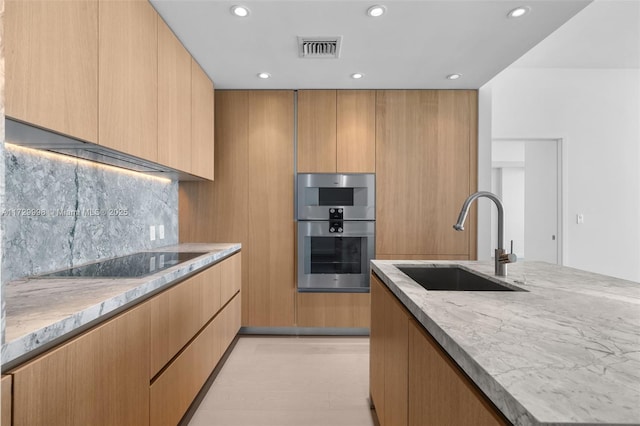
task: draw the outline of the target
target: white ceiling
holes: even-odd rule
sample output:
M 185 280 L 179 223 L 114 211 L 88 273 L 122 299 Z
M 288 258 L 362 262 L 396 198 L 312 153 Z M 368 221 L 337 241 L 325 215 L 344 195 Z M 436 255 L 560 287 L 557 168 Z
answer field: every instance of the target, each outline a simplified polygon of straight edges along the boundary
M 596 0 L 585 8 L 512 65 L 516 67 L 539 68 L 609 68 L 613 69 L 632 68 L 640 68 L 640 0 Z
M 153 5 L 212 79 L 218 89 L 405 88 L 479 88 L 587 6 L 591 0 L 527 0 L 523 3 L 510 0 L 487 1 L 483 0 L 368 0 L 294 0 L 282 1 L 260 0 L 151 0 Z M 342 51 L 339 59 L 300 59 L 297 52 L 297 40 L 298 36 L 342 36 Z M 388 13 L 379 18 L 368 17 L 365 10 L 373 4 L 385 4 Z M 532 11 L 520 19 L 507 18 L 508 11 L 523 4 L 529 5 Z M 244 19 L 233 16 L 229 10 L 234 3 L 249 6 L 250 15 Z M 256 77 L 258 72 L 269 72 L 273 78 L 264 81 Z M 446 75 L 459 72 L 464 76 L 456 81 L 447 80 Z M 365 73 L 364 79 L 354 80 L 349 77 L 354 72 Z

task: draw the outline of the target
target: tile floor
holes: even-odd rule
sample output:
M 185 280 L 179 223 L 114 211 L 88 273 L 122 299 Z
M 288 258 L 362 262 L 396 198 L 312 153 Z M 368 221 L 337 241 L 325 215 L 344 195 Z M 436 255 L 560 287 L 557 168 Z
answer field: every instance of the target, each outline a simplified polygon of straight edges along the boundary
M 240 338 L 236 346 L 191 420 L 189 426 L 371 426 L 375 424 L 368 404 L 369 341 L 367 337 L 245 337 Z

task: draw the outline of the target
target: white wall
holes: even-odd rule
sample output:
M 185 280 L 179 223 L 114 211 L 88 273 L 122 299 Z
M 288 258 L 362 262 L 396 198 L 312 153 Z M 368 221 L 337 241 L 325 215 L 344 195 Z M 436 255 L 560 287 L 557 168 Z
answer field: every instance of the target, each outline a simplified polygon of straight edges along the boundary
M 481 112 L 481 116 L 491 116 L 491 132 L 493 138 L 562 138 L 565 145 L 565 247 L 565 265 L 640 282 L 640 72 L 636 69 L 540 69 L 511 67 L 505 70 L 490 82 L 485 96 L 491 99 L 491 114 Z M 488 176 L 491 163 L 479 160 L 479 176 Z M 479 152 L 490 151 L 490 138 L 479 137 Z M 584 224 L 578 225 L 575 218 L 576 213 L 584 214 Z M 489 244 L 480 233 L 479 250 Z M 481 227 L 490 225 L 481 221 Z

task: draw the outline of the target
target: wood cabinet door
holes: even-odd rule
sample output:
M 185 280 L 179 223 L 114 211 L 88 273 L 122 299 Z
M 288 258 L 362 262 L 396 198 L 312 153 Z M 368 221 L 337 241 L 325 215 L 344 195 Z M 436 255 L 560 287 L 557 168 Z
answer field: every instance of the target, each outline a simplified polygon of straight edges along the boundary
M 187 279 L 153 298 L 148 302 L 150 311 L 150 336 L 151 354 L 149 379 L 155 376 L 183 347 L 198 331 L 201 326 L 202 274 L 206 274 L 208 270 Z
M 220 338 L 224 324 L 220 316 L 218 316 L 206 326 L 184 350 L 167 367 L 151 384 L 147 391 L 150 396 L 150 425 L 155 426 L 174 426 L 178 424 L 220 359 L 222 352 L 222 342 Z
M 385 352 L 385 315 L 384 311 L 385 307 L 385 291 L 384 286 L 376 276 L 372 274 L 370 283 L 371 299 L 370 351 L 370 394 L 379 422 L 383 422 L 385 417 L 384 380 Z
M 455 232 L 452 228 L 464 199 L 476 190 L 477 170 L 477 92 L 469 90 L 405 90 L 395 91 L 383 90 L 377 92 L 376 119 L 376 255 L 431 255 L 460 256 L 475 259 L 475 210 L 471 211 L 465 232 Z
M 294 231 L 293 208 L 293 125 L 293 91 L 217 91 L 216 96 L 216 182 L 180 183 L 180 238 L 181 242 L 237 241 L 243 245 L 241 266 L 242 300 L 242 324 L 247 327 L 294 326 Z M 231 290 L 223 299 L 235 292 Z
M 221 270 L 221 283 L 220 287 L 221 295 L 221 302 L 224 306 L 235 294 L 241 290 L 241 282 L 242 268 L 241 253 L 237 253 L 226 259 L 220 264 Z
M 370 293 L 298 293 L 296 298 L 297 304 L 297 326 L 302 327 L 328 327 L 369 328 L 370 320 Z
M 397 299 L 376 276 L 371 274 L 371 305 L 370 364 L 370 389 L 377 416 L 381 426 L 402 426 L 407 424 L 408 374 L 408 331 L 409 315 Z
M 158 24 L 158 159 L 158 163 L 189 173 L 191 170 L 191 74 L 191 56 L 160 16 L 158 14 L 157 18 Z
M 472 426 L 486 426 L 505 425 L 509 424 L 487 399 L 470 381 L 459 368 L 440 347 L 437 342 L 414 321 L 410 321 L 409 330 L 409 388 L 409 426 L 421 426 L 427 424 Z
M 4 18 L 4 37 L 6 60 L 6 116 L 95 143 L 98 139 L 98 0 L 51 1 L 47 0 L 6 0 Z
M 215 107 L 216 121 L 215 132 L 217 140 L 215 162 L 216 182 L 179 182 L 179 238 L 181 242 L 233 241 L 242 243 L 244 248 L 247 241 L 248 201 L 248 135 L 249 129 L 247 117 L 249 102 L 249 91 L 218 91 L 215 97 L 216 109 Z M 243 271 L 243 282 L 247 278 Z
M 201 289 L 200 296 L 200 302 L 201 306 L 199 327 L 203 326 L 212 318 L 213 318 L 223 305 L 221 297 L 222 291 L 222 272 L 223 266 L 227 259 L 222 262 L 214 265 L 197 275 L 192 278 L 199 281 L 199 285 Z
M 191 108 L 192 114 L 192 146 L 191 173 L 209 180 L 214 180 L 214 89 L 213 84 L 207 75 L 196 61 L 192 59 L 192 78 L 191 82 L 192 104 Z
M 408 378 L 409 374 L 408 361 L 408 329 L 409 317 L 404 308 L 391 292 L 385 289 L 384 316 L 385 320 L 384 343 L 384 407 L 384 420 L 383 425 L 390 426 L 402 426 L 407 424 L 408 399 Z
M 336 95 L 336 90 L 299 90 L 297 97 L 297 118 L 298 122 L 297 137 L 297 172 L 302 173 L 336 173 L 337 169 L 336 158 Z
M 376 115 L 375 110 L 376 92 L 372 90 L 337 90 L 337 140 L 336 157 L 338 173 L 375 173 L 375 131 Z
M 126 425 L 136 426 L 149 424 L 149 317 L 148 304 L 143 304 L 89 331 L 13 371 L 13 426 Z
M 1 386 L 0 392 L 1 396 L 0 419 L 0 426 L 12 426 L 12 375 L 7 375 L 2 377 L 0 382 Z
M 99 0 L 99 131 L 98 144 L 151 161 L 157 161 L 158 120 L 158 95 L 157 14 L 151 5 L 147 0 L 118 1 L 114 0 Z
M 294 262 L 295 256 L 294 249 L 293 182 L 294 177 L 293 162 L 294 154 L 293 91 L 251 91 L 249 97 L 248 119 L 249 124 L 247 165 L 249 170 L 248 201 L 247 245 L 243 245 L 243 257 L 248 267 L 247 279 L 243 281 L 243 325 L 269 327 L 294 326 Z

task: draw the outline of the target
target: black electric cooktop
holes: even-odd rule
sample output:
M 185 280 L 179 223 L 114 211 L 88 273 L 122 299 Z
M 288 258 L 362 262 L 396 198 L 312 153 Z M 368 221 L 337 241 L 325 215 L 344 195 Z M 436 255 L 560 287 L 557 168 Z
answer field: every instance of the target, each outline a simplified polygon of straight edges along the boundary
M 137 278 L 152 274 L 171 267 L 199 256 L 207 253 L 205 252 L 140 252 L 129 255 L 106 260 L 69 269 L 39 276 L 39 278 L 72 277 L 80 277 L 85 278 L 98 277 L 103 278 L 107 277 L 116 278 Z

